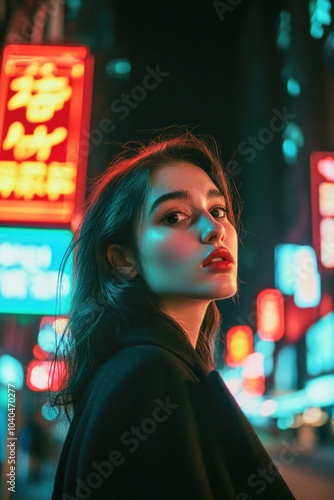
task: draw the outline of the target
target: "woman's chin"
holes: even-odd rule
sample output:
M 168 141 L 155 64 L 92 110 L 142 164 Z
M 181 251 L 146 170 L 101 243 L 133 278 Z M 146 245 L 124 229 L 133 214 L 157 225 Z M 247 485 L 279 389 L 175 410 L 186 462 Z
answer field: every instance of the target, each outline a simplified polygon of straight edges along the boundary
M 225 287 L 222 289 L 214 291 L 214 295 L 216 295 L 214 299 L 215 300 L 221 300 L 233 297 L 237 292 L 237 286 L 232 286 L 232 285 L 228 287 Z
M 227 287 L 223 290 L 215 290 L 207 291 L 203 293 L 195 294 L 194 293 L 193 298 L 198 298 L 204 300 L 211 300 L 209 301 L 221 300 L 233 297 L 237 292 L 237 287 L 234 287 L 230 286 L 232 287 Z

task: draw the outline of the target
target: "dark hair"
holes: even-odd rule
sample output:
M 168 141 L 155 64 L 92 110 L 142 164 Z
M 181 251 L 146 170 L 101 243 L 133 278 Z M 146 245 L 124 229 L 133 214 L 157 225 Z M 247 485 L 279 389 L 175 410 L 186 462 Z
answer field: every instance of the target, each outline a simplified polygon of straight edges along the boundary
M 239 237 L 242 202 L 227 167 L 222 165 L 216 141 L 209 135 L 199 134 L 176 126 L 175 130 L 161 133 L 146 144 L 140 140 L 127 142 L 120 153 L 114 157 L 106 171 L 99 177 L 87 201 L 84 216 L 62 261 L 60 272 L 61 279 L 70 254 L 74 251 L 74 286 L 67 326 L 58 343 L 53 360 L 53 376 L 59 356 L 66 366 L 66 373 L 59 390 L 54 393 L 52 401 L 49 390 L 50 406 L 65 406 L 65 412 L 70 421 L 67 409 L 71 404 L 75 408 L 93 375 L 101 364 L 109 358 L 113 351 L 113 340 L 127 330 L 132 319 L 139 323 L 141 318 L 156 317 L 172 326 L 181 335 L 186 335 L 184 329 L 159 307 L 159 298 L 147 285 L 140 275 L 128 280 L 117 274 L 107 259 L 107 248 L 113 243 L 129 246 L 137 260 L 138 255 L 134 227 L 134 221 L 141 208 L 150 189 L 150 172 L 157 167 L 180 160 L 188 161 L 203 169 L 225 195 L 228 218 L 235 228 Z M 209 305 L 200 329 L 196 350 L 200 357 L 210 369 L 214 369 L 214 341 L 220 330 L 221 315 L 216 304 L 213 300 Z

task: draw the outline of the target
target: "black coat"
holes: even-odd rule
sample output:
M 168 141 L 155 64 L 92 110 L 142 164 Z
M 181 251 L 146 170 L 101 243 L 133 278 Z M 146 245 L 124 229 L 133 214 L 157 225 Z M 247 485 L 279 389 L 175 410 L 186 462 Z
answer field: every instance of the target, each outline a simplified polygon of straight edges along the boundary
M 282 500 L 294 498 L 245 416 L 224 383 L 218 371 L 208 369 L 189 342 L 172 328 L 161 323 L 147 323 L 132 329 L 119 343 L 119 350 L 99 368 L 75 411 L 61 454 L 56 474 L 52 500 L 108 500 L 159 500 L 163 499 L 204 500 L 248 500 L 255 499 Z

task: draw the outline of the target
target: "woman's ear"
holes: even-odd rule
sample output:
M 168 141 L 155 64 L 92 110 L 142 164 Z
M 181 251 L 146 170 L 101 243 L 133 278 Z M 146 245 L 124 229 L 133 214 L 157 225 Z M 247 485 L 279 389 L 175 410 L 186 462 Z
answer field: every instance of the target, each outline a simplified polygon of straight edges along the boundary
M 134 259 L 131 251 L 123 246 L 116 244 L 111 244 L 107 250 L 107 257 L 111 267 L 125 277 L 135 277 L 138 273 Z

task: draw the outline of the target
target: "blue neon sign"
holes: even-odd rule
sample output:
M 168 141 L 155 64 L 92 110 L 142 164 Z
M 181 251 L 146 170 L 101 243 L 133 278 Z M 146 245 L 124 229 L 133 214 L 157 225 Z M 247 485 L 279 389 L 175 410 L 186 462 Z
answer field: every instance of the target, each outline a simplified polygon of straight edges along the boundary
M 307 366 L 307 371 L 310 376 L 320 375 L 320 374 L 334 370 L 334 312 L 331 312 L 321 318 L 308 329 L 306 333 L 306 344 L 307 352 L 306 356 Z
M 56 295 L 58 274 L 61 260 L 72 238 L 72 232 L 68 230 L 0 227 L 0 313 L 40 314 L 67 314 L 72 290 L 72 275 L 73 259 L 70 260 L 64 274 L 60 306 L 60 310 L 56 312 Z
M 280 244 L 275 246 L 275 287 L 282 291 L 286 295 L 294 295 L 294 302 L 299 308 L 315 307 L 319 304 L 321 296 L 321 281 L 317 266 L 317 262 L 315 252 L 311 246 L 290 244 Z

